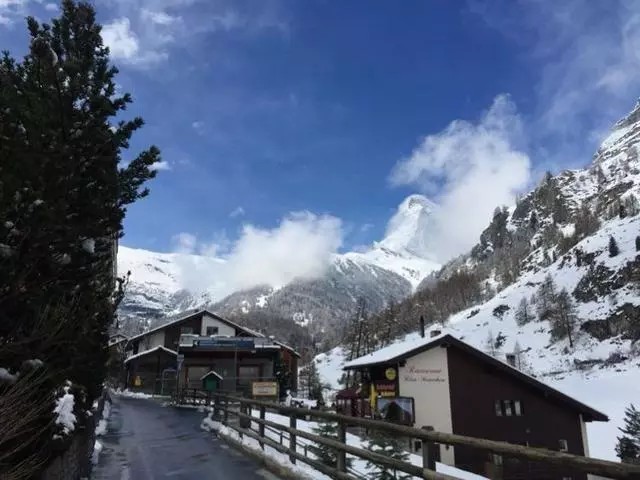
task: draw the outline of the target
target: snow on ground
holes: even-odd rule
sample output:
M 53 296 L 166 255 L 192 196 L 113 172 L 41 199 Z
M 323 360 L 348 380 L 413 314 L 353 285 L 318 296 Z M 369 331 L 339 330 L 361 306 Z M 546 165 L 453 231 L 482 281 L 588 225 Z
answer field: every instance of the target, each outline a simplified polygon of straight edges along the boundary
M 113 391 L 113 394 L 123 397 L 132 398 L 149 399 L 154 397 L 154 395 L 146 393 L 141 392 L 137 392 L 131 391 L 127 389 L 123 390 L 118 389 Z
M 480 480 L 485 478 L 456 468 L 442 464 L 438 464 L 436 470 L 443 473 L 446 473 L 460 479 Z M 352 459 L 352 464 L 351 469 L 358 474 L 367 477 L 369 473 L 366 467 L 367 461 L 355 456 L 349 455 L 347 456 Z M 354 447 L 366 449 L 367 440 L 351 433 L 347 433 L 346 438 L 347 444 Z M 287 426 L 289 426 L 290 417 L 270 412 L 266 412 L 265 419 L 269 421 Z M 318 426 L 317 422 L 298 419 L 296 425 L 296 429 L 310 433 L 315 434 L 314 429 Z M 315 445 L 312 441 L 299 437 L 297 443 L 297 452 L 305 454 L 305 444 L 307 447 Z M 422 455 L 409 454 L 409 460 L 413 465 L 422 466 Z M 275 441 L 280 441 L 280 435 L 276 431 L 266 428 L 265 433 L 267 437 Z M 260 425 L 256 422 L 252 422 L 252 429 L 256 431 Z M 251 416 L 259 417 L 259 410 L 252 410 Z M 309 454 L 311 458 L 315 458 L 313 454 Z M 285 438 L 289 437 L 285 432 Z M 285 462 L 289 458 L 285 456 Z
M 342 347 L 336 347 L 328 352 L 317 355 L 314 360 L 316 364 L 318 374 L 322 383 L 331 387 L 328 396 L 331 401 L 337 391 L 341 389 L 341 388 L 338 382 L 343 373 L 342 368 L 345 362 L 345 358 L 346 353 Z
M 95 431 L 96 436 L 100 436 L 105 434 L 107 430 L 108 420 L 110 416 L 111 412 L 111 403 L 105 400 L 102 414 L 102 418 L 99 421 Z
M 243 444 L 243 446 L 250 449 L 259 455 L 264 455 L 281 465 L 285 466 L 295 473 L 300 478 L 318 480 L 331 480 L 329 477 L 300 462 L 295 465 L 290 463 L 288 455 L 283 454 L 272 448 L 265 445 L 264 452 L 261 448 L 257 440 L 245 436 L 241 439 L 238 433 L 234 430 L 223 425 L 207 416 L 201 423 L 201 429 L 211 432 L 216 432 L 218 435 L 230 438 L 235 441 Z
M 69 392 L 70 386 L 70 382 L 68 382 L 63 388 L 64 392 L 62 396 L 56 399 L 56 405 L 54 409 L 55 418 L 54 423 L 61 426 L 65 435 L 67 435 L 74 430 L 77 419 L 74 413 L 73 413 L 75 401 L 74 395 Z M 59 436 L 55 434 L 54 438 Z
M 92 454 L 91 461 L 93 465 L 97 465 L 99 461 L 99 457 L 103 447 L 102 443 L 97 439 L 96 438 L 94 445 L 93 453 Z

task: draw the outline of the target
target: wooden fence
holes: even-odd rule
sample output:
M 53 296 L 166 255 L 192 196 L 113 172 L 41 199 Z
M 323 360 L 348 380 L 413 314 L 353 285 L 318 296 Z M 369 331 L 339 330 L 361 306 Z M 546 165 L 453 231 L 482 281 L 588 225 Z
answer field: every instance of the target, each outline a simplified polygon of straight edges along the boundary
M 469 447 L 504 456 L 527 460 L 584 473 L 593 474 L 612 479 L 640 480 L 640 465 L 625 464 L 579 456 L 561 452 L 471 437 L 413 428 L 382 421 L 347 416 L 323 411 L 289 407 L 278 404 L 223 394 L 213 394 L 213 418 L 237 432 L 241 437 L 245 435 L 258 441 L 262 449 L 268 446 L 288 456 L 292 464 L 300 461 L 333 478 L 344 480 L 358 480 L 362 477 L 347 467 L 346 455 L 349 454 L 379 465 L 420 478 L 438 480 L 455 480 L 450 476 L 436 472 L 430 449 L 439 448 L 438 444 Z M 418 439 L 422 441 L 423 465 L 419 466 L 346 444 L 347 426 L 359 426 L 371 430 L 381 431 L 404 438 Z M 337 423 L 337 440 L 313 434 L 296 428 L 298 418 L 329 421 Z M 337 454 L 337 465 L 333 468 L 308 455 L 309 442 L 334 449 Z M 289 416 L 289 426 L 267 420 L 266 411 Z M 281 432 L 277 441 L 265 435 L 267 429 L 271 432 Z M 259 416 L 252 416 L 252 409 L 259 411 Z M 251 428 L 253 422 L 258 425 L 257 431 Z M 310 441 L 303 445 L 299 438 Z

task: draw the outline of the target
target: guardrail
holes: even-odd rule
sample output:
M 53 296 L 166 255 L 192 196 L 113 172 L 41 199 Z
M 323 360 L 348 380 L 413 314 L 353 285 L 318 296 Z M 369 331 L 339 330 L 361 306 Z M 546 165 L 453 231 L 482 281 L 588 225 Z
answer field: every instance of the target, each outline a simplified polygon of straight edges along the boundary
M 333 478 L 344 480 L 357 480 L 356 476 L 347 470 L 346 454 L 349 454 L 380 465 L 420 478 L 432 480 L 454 480 L 454 478 L 434 471 L 435 465 L 428 452 L 439 444 L 469 447 L 509 457 L 523 459 L 614 479 L 627 480 L 640 480 L 640 465 L 623 464 L 538 448 L 521 446 L 508 443 L 414 428 L 381 421 L 348 416 L 315 410 L 297 408 L 235 396 L 213 393 L 213 416 L 226 426 L 238 432 L 239 436 L 246 435 L 258 441 L 262 449 L 266 445 L 288 456 L 293 465 L 298 460 Z M 422 440 L 423 466 L 418 466 L 346 444 L 346 431 L 349 424 L 385 432 L 402 437 Z M 334 449 L 337 454 L 337 465 L 333 468 L 297 451 L 300 438 Z M 331 439 L 297 429 L 297 418 L 311 418 L 334 422 L 338 425 L 338 439 Z M 289 416 L 289 426 L 266 420 L 265 415 L 267 411 Z M 284 446 L 284 437 L 278 442 L 266 436 L 266 428 L 287 433 L 289 446 Z M 238 425 L 228 421 L 231 415 L 239 419 Z M 259 417 L 251 415 L 252 407 L 259 411 Z M 259 425 L 257 431 L 251 429 L 252 421 Z

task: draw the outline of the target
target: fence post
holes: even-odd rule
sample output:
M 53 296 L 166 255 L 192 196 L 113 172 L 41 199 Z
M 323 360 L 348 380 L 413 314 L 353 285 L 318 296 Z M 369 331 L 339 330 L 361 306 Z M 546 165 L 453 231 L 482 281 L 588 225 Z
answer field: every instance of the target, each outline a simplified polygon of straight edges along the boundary
M 296 435 L 290 432 L 290 440 L 289 447 L 290 451 L 297 452 L 296 447 Z M 297 429 L 297 418 L 295 414 L 290 416 L 290 429 Z M 290 454 L 289 458 L 291 463 L 294 464 L 296 463 L 296 458 Z
M 240 400 L 239 411 L 242 414 L 246 413 L 245 412 L 244 403 L 241 401 Z M 239 416 L 238 419 L 239 426 L 242 427 L 244 423 L 244 418 Z M 242 431 L 241 433 L 240 431 L 238 432 L 240 440 L 242 441 L 243 437 Z
M 259 423 L 259 434 L 261 438 L 264 438 L 265 434 L 265 427 L 264 423 Z M 265 420 L 265 408 L 264 406 L 260 406 L 260 418 L 261 420 Z M 264 451 L 264 443 L 260 441 L 260 446 Z
M 422 442 L 422 454 L 423 468 L 426 469 L 436 471 L 435 458 L 435 448 L 439 448 L 439 446 L 431 442 L 429 442 L 423 439 Z M 433 432 L 434 428 L 430 426 L 426 426 L 421 429 Z
M 337 456 L 337 470 L 340 472 L 347 472 L 346 457 L 346 452 L 343 450 L 339 450 L 336 452 Z M 338 422 L 337 437 L 337 441 L 346 444 L 346 428 L 345 424 L 341 421 Z
M 225 396 L 224 400 L 223 415 L 223 423 L 225 426 L 228 425 L 228 415 L 229 401 L 227 397 Z
M 219 396 L 216 394 L 214 394 L 213 401 L 213 418 L 217 420 L 218 416 L 218 414 Z

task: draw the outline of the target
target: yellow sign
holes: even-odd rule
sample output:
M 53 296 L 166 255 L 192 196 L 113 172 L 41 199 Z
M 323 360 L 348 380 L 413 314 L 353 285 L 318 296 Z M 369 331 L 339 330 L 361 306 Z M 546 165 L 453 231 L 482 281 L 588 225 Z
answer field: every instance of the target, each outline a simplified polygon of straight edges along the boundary
M 263 396 L 274 397 L 278 396 L 278 382 L 252 382 L 252 394 L 254 397 L 259 396 Z
M 134 379 L 134 386 L 138 387 L 142 385 L 142 381 L 140 376 L 136 376 Z
M 395 368 L 387 368 L 385 371 L 385 375 L 386 379 L 392 381 L 396 379 L 396 372 Z

